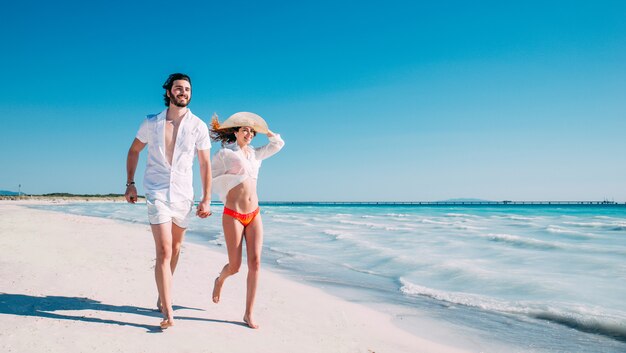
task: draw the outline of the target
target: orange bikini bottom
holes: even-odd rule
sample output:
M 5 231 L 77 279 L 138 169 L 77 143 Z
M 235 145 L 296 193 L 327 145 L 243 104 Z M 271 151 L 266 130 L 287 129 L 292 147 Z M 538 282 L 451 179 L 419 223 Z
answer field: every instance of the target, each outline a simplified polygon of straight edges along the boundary
M 243 214 L 226 207 L 224 207 L 224 209 L 223 213 L 232 217 L 236 219 L 245 227 L 251 223 L 259 212 L 260 212 L 260 207 L 257 207 L 257 209 L 249 213 Z

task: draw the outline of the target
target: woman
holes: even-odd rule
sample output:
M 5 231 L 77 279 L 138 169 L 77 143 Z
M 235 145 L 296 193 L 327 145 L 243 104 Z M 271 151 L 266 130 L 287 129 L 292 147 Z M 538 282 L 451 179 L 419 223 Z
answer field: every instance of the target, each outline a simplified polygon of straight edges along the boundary
M 219 303 L 221 288 L 228 277 L 238 272 L 242 261 L 242 239 L 246 241 L 247 262 L 248 268 L 246 302 L 246 308 L 243 320 L 251 329 L 259 328 L 253 318 L 253 310 L 257 286 L 263 237 L 263 230 L 257 193 L 257 179 L 261 161 L 277 153 L 285 145 L 279 135 L 271 132 L 262 118 L 253 113 L 241 112 L 233 115 L 220 125 L 217 117 L 213 117 L 210 132 L 211 139 L 222 143 L 222 148 L 212 159 L 212 188 L 225 205 L 222 220 L 223 230 L 228 253 L 228 262 L 214 281 L 213 302 Z M 256 133 L 266 133 L 270 143 L 260 148 L 249 146 Z

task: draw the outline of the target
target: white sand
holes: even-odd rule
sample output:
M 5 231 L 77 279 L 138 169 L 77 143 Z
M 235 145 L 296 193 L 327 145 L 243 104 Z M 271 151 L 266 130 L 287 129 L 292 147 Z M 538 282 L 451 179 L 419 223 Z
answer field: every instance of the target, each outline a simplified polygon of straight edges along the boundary
M 173 294 L 175 309 L 176 326 L 163 332 L 158 327 L 160 314 L 153 310 L 156 299 L 156 289 L 153 272 L 154 246 L 149 226 L 26 208 L 19 201 L 1 201 L 0 209 L 0 351 L 5 352 L 339 352 L 460 352 L 457 348 L 440 344 L 413 335 L 393 325 L 389 316 L 364 306 L 339 299 L 316 288 L 298 283 L 262 269 L 255 318 L 261 329 L 252 330 L 242 324 L 245 296 L 245 264 L 240 273 L 229 279 L 223 290 L 220 304 L 213 304 L 210 300 L 213 279 L 226 260 L 226 254 L 186 242 L 175 277 Z

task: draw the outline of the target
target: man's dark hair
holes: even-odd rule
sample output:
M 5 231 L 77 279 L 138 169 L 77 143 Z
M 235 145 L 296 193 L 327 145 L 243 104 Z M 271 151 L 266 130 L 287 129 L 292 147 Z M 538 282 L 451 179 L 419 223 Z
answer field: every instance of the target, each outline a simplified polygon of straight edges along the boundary
M 166 91 L 164 94 L 164 97 L 165 105 L 169 107 L 170 103 L 170 99 L 168 96 L 167 92 L 170 92 L 173 85 L 174 81 L 179 80 L 185 80 L 189 82 L 189 83 L 191 87 L 191 80 L 189 76 L 185 74 L 181 73 L 172 73 L 174 74 L 170 74 L 168 78 L 162 86 Z

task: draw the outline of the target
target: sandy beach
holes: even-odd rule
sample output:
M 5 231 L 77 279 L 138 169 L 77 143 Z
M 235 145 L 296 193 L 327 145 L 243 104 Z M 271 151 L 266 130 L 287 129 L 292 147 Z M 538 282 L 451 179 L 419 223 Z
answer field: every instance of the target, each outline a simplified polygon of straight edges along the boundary
M 390 316 L 362 305 L 342 300 L 314 287 L 296 282 L 263 268 L 256 312 L 260 330 L 248 329 L 242 322 L 244 305 L 245 268 L 230 280 L 223 289 L 221 302 L 216 305 L 210 301 L 213 278 L 226 259 L 226 254 L 195 244 L 185 243 L 174 281 L 173 292 L 176 326 L 163 332 L 158 327 L 161 315 L 154 310 L 156 291 L 153 274 L 154 246 L 149 226 L 26 208 L 20 201 L 1 201 L 0 206 L 0 247 L 4 250 L 0 262 L 0 350 L 4 352 L 365 352 L 462 352 L 458 348 L 413 335 L 395 326 Z

